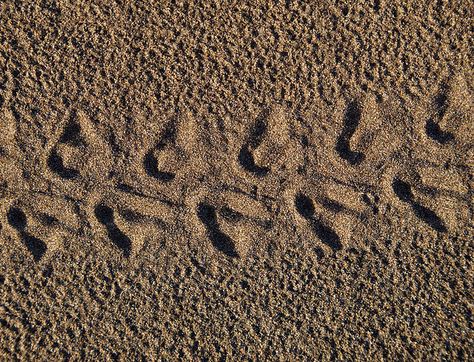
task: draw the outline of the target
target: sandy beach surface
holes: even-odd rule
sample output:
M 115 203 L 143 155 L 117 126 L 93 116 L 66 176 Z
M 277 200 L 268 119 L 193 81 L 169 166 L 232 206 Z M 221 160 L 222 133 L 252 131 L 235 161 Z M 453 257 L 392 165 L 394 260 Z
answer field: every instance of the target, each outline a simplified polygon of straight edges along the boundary
M 474 150 L 473 3 L 469 1 L 200 1 L 129 1 L 5 0 L 0 5 L 0 361 L 177 361 L 446 360 L 473 361 L 473 185 Z

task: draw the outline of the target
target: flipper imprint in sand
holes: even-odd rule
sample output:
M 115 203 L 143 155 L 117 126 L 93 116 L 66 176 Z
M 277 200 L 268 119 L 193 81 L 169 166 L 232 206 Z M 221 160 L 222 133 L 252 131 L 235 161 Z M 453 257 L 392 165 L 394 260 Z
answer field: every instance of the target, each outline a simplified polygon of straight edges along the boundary
M 60 125 L 48 144 L 44 152 L 43 160 L 47 178 L 46 182 L 53 188 L 74 198 L 83 199 L 90 189 L 99 187 L 107 183 L 112 166 L 114 162 L 111 149 L 105 138 L 99 132 L 98 127 L 88 115 L 81 111 L 72 110 Z

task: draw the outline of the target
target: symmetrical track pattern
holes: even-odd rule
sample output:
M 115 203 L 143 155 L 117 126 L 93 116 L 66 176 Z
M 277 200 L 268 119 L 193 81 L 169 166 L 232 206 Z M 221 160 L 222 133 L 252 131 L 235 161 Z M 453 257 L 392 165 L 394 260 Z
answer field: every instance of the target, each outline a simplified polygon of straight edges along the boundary
M 356 240 L 359 226 L 376 227 L 379 218 L 389 217 L 388 208 L 416 218 L 431 231 L 445 233 L 460 227 L 456 213 L 464 211 L 472 213 L 471 192 L 461 174 L 469 169 L 469 159 L 460 157 L 456 162 L 449 158 L 447 151 L 462 154 L 473 142 L 464 136 L 471 116 L 467 107 L 452 110 L 460 80 L 452 85 L 442 87 L 442 93 L 434 97 L 435 112 L 412 113 L 411 124 L 409 115 L 399 116 L 393 102 L 376 100 L 368 97 L 349 101 L 335 108 L 332 129 L 317 130 L 318 119 L 305 119 L 277 106 L 266 109 L 242 131 L 237 145 L 228 143 L 225 136 L 212 137 L 189 112 L 179 111 L 175 119 L 156 123 L 135 146 L 139 150 L 127 174 L 115 176 L 113 166 L 117 161 L 117 151 L 98 124 L 82 111 L 71 111 L 45 148 L 42 158 L 46 172 L 41 172 L 37 181 L 47 189 L 26 192 L 49 194 L 52 205 L 61 198 L 71 206 L 78 224 L 44 212 L 36 213 L 34 208 L 25 211 L 18 205 L 19 195 L 25 194 L 20 185 L 4 184 L 3 210 L 6 223 L 0 232 L 8 234 L 25 246 L 35 261 L 40 261 L 49 249 L 49 241 L 35 232 L 37 226 L 61 230 L 59 244 L 76 236 L 87 235 L 109 242 L 127 258 L 137 252 L 147 237 L 143 227 L 153 225 L 158 233 L 171 225 L 181 225 L 195 237 L 206 239 L 215 250 L 230 258 L 241 258 L 278 225 L 280 219 L 290 217 L 296 224 L 296 232 L 304 239 L 314 239 L 330 252 L 337 252 Z M 1 158 L 7 162 L 14 162 L 16 153 L 4 151 Z M 434 177 L 436 173 L 449 175 L 453 183 Z M 403 139 L 407 126 L 413 129 L 414 137 Z

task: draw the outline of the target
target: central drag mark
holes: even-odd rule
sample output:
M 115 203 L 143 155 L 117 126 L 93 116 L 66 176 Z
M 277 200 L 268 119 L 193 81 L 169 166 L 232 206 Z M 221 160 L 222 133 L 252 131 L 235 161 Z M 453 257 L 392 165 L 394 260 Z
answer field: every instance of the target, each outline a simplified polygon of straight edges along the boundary
M 68 143 L 74 146 L 78 147 L 82 144 L 84 143 L 84 142 L 80 135 L 81 131 L 81 127 L 80 124 L 74 121 L 72 121 L 68 123 L 64 129 L 62 134 L 59 140 L 60 143 Z

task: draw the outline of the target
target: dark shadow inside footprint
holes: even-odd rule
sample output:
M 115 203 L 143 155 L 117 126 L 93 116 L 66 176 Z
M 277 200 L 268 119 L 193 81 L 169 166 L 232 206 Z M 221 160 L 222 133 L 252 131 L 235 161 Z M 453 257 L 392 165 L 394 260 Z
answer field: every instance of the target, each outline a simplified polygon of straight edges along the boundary
M 220 230 L 218 225 L 217 218 L 216 208 L 211 205 L 204 203 L 200 203 L 197 207 L 197 215 L 206 228 L 208 236 L 212 243 L 215 248 L 230 257 L 237 258 L 240 256 L 235 249 L 235 244 L 231 238 Z
M 95 215 L 99 222 L 105 225 L 109 225 L 114 224 L 114 220 L 113 211 L 110 207 L 101 204 L 96 206 L 95 211 Z
M 74 121 L 70 121 L 66 126 L 59 140 L 60 143 L 68 143 L 72 145 L 77 147 L 80 146 L 83 141 L 82 140 L 80 136 L 81 129 L 80 124 Z
M 265 134 L 267 131 L 267 124 L 263 118 L 269 115 L 265 114 L 264 114 L 256 121 L 252 131 L 249 138 L 248 143 L 251 148 L 255 148 L 259 146 L 261 143 Z
M 101 204 L 102 205 L 97 205 L 94 211 L 96 217 L 98 221 L 106 227 L 109 237 L 114 244 L 120 249 L 121 249 L 125 256 L 129 257 L 131 253 L 131 245 L 132 247 L 131 239 L 122 232 L 117 226 L 114 221 L 114 214 L 113 210 L 109 207 Z
M 136 223 L 142 222 L 146 221 L 147 217 L 146 216 L 142 214 L 129 209 L 125 209 L 120 211 L 120 216 L 125 220 L 129 222 Z
M 242 167 L 249 172 L 254 174 L 259 177 L 264 176 L 269 173 L 270 169 L 267 167 L 262 167 L 256 164 L 254 157 L 252 153 L 254 149 L 258 147 L 261 143 L 267 129 L 267 125 L 263 119 L 259 119 L 255 124 L 253 129 L 246 144 L 242 147 L 239 153 L 238 160 Z
M 62 157 L 59 155 L 55 149 L 53 149 L 49 157 L 48 156 L 47 164 L 50 169 L 61 177 L 65 179 L 74 179 L 78 177 L 79 173 L 77 170 L 70 168 L 64 166 Z
M 355 152 L 350 149 L 350 139 L 355 132 L 359 124 L 361 116 L 361 111 L 359 105 L 356 101 L 353 101 L 348 104 L 344 118 L 343 123 L 344 123 L 342 131 L 336 142 L 336 151 L 340 157 L 348 161 L 351 165 L 355 165 L 359 164 L 364 160 L 365 156 L 362 152 Z
M 411 190 L 411 186 L 407 183 L 401 180 L 396 178 L 397 179 L 394 179 L 392 183 L 392 187 L 397 197 L 402 201 L 406 202 L 411 203 L 414 197 L 414 196 Z
M 168 226 L 165 221 L 157 217 L 151 216 L 149 216 L 133 210 L 125 208 L 119 211 L 120 216 L 126 221 L 132 223 L 152 223 L 157 225 L 164 229 Z
M 326 197 L 321 197 L 318 201 L 324 208 L 332 212 L 337 213 L 341 212 L 345 210 L 345 207 L 336 201 L 328 198 Z
M 247 145 L 240 150 L 238 160 L 239 158 L 239 162 L 244 169 L 260 177 L 267 175 L 269 171 L 269 168 L 265 167 L 261 167 L 256 164 L 253 156 Z
M 236 222 L 241 221 L 244 217 L 242 214 L 228 207 L 222 207 L 220 211 L 220 215 L 225 219 L 230 222 Z
M 448 104 L 448 96 L 446 91 L 447 86 L 446 84 L 442 84 L 442 91 L 435 97 L 434 101 L 438 115 L 441 117 L 443 117 L 446 111 Z
M 7 219 L 9 224 L 18 231 L 24 231 L 24 228 L 25 230 L 27 224 L 27 220 L 26 216 L 23 211 L 18 208 L 14 207 L 13 207 L 11 208 L 10 208 L 7 214 Z
M 153 149 L 146 154 L 144 158 L 143 163 L 145 170 L 149 176 L 157 179 L 161 181 L 166 182 L 172 181 L 175 177 L 174 173 L 160 171 L 159 169 L 158 162 L 157 158 L 153 155 Z
M 311 223 L 313 230 L 319 239 L 334 250 L 342 250 L 342 245 L 339 237 L 334 230 L 333 230 L 322 223 L 315 219 Z
M 24 232 L 22 236 L 23 236 L 23 240 L 25 244 L 29 250 L 32 254 L 35 261 L 39 261 L 47 250 L 46 245 L 42 240 L 33 236 L 28 233 Z
M 46 244 L 42 240 L 35 237 L 31 235 L 25 231 L 27 224 L 27 220 L 26 216 L 22 210 L 15 207 L 11 207 L 7 214 L 7 219 L 9 224 L 18 231 L 23 242 L 27 248 L 32 254 L 35 261 L 39 261 L 47 250 Z
M 414 196 L 411 190 L 411 186 L 407 183 L 397 178 L 395 178 L 392 183 L 392 187 L 397 197 L 402 201 L 408 203 L 411 207 L 415 215 L 421 220 L 427 224 L 435 230 L 439 232 L 446 232 L 447 229 L 443 221 L 437 216 L 435 212 L 422 205 L 415 201 Z
M 338 250 L 342 249 L 342 245 L 339 237 L 336 232 L 329 227 L 325 225 L 316 217 L 315 213 L 315 209 L 313 201 L 307 196 L 302 194 L 298 194 L 295 199 L 295 206 L 299 214 L 309 222 L 314 232 L 319 239 L 334 250 Z
M 313 218 L 315 214 L 315 208 L 313 202 L 310 198 L 305 195 L 301 194 L 298 194 L 295 199 L 295 206 L 297 210 L 304 218 L 309 220 Z
M 228 207 L 222 207 L 219 211 L 219 215 L 228 222 L 235 224 L 241 222 L 251 222 L 266 230 L 270 230 L 273 226 L 272 220 L 265 219 L 257 217 L 243 215 L 243 214 L 239 212 Z
M 413 203 L 412 208 L 416 216 L 438 232 L 446 232 L 447 229 L 443 221 L 437 216 L 435 212 L 417 203 Z
M 446 144 L 450 142 L 455 138 L 453 134 L 449 132 L 443 131 L 438 124 L 433 119 L 429 119 L 425 126 L 426 135 L 441 144 Z M 436 107 L 436 111 L 439 119 L 441 119 L 445 116 L 448 105 L 448 98 L 446 90 L 446 84 L 441 87 L 444 88 L 443 91 L 438 94 L 434 101 Z
M 143 161 L 143 165 L 146 171 L 149 176 L 157 179 L 164 182 L 169 182 L 175 178 L 175 174 L 170 172 L 161 171 L 159 168 L 158 160 L 154 153 L 157 152 L 163 152 L 169 144 L 176 142 L 176 130 L 174 125 L 168 125 L 161 137 L 159 141 L 154 148 L 150 150 L 145 156 Z
M 55 217 L 51 215 L 44 213 L 40 213 L 38 216 L 40 223 L 46 226 L 52 226 L 57 225 L 59 224 L 59 220 Z
M 443 131 L 440 127 L 439 124 L 430 119 L 431 120 L 428 120 L 425 126 L 426 135 L 441 144 L 446 144 L 454 140 L 454 136 L 452 133 Z

